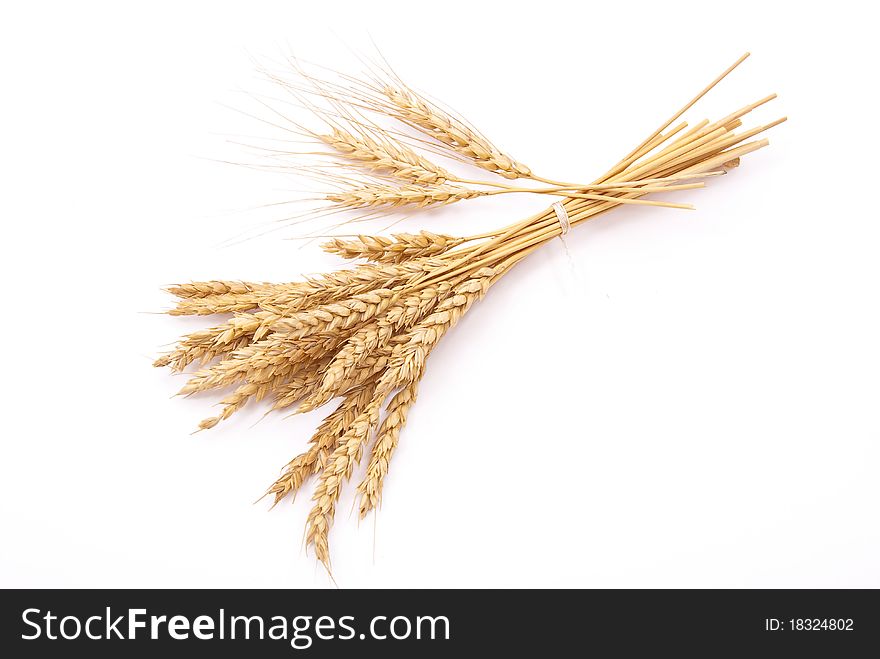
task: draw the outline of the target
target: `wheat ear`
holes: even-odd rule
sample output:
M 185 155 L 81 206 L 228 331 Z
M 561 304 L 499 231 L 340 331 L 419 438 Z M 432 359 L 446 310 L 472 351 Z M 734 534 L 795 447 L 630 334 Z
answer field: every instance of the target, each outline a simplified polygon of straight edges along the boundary
M 350 476 L 354 466 L 359 460 L 365 443 L 378 423 L 382 404 L 389 391 L 380 384 L 376 389 L 370 402 L 367 406 L 340 438 L 321 475 L 312 498 L 314 505 L 308 516 L 306 538 L 306 546 L 313 546 L 317 557 L 326 568 L 330 571 L 330 560 L 328 536 L 335 514 L 336 504 L 343 484 Z
M 452 204 L 464 200 L 487 195 L 487 191 L 473 189 L 449 184 L 425 186 L 408 185 L 394 186 L 376 182 L 352 187 L 341 191 L 327 193 L 324 198 L 339 208 L 348 210 L 367 209 L 387 209 L 408 206 L 419 208 Z
M 388 471 L 391 458 L 398 443 L 401 431 L 407 420 L 408 412 L 417 399 L 419 380 L 417 379 L 406 386 L 393 397 L 386 410 L 386 415 L 378 432 L 364 479 L 358 486 L 357 490 L 360 494 L 359 515 L 363 519 L 369 511 L 377 507 L 381 500 L 384 479 Z
M 461 155 L 466 157 L 478 167 L 498 174 L 509 179 L 531 176 L 531 169 L 503 153 L 483 136 L 460 119 L 449 114 L 411 90 L 387 84 L 381 91 L 389 103 L 392 113 L 400 120 L 419 129 Z
M 346 240 L 334 238 L 320 245 L 324 250 L 347 259 L 356 259 L 361 258 L 380 263 L 399 263 L 422 257 L 437 256 L 463 243 L 464 239 L 442 234 L 438 234 L 427 231 L 421 231 L 417 234 L 397 233 L 389 237 L 360 235 L 355 238 Z
M 319 135 L 318 139 L 334 149 L 339 156 L 355 163 L 369 171 L 424 185 L 445 183 L 451 176 L 446 170 L 420 155 L 405 145 L 386 136 L 380 141 L 365 134 L 357 136 L 339 127 L 334 127 L 330 134 Z
M 242 281 L 228 281 L 212 280 L 214 281 L 194 282 L 170 286 L 166 288 L 168 292 L 180 298 L 200 298 L 213 295 L 228 294 L 243 294 L 276 286 L 276 284 L 246 282 Z

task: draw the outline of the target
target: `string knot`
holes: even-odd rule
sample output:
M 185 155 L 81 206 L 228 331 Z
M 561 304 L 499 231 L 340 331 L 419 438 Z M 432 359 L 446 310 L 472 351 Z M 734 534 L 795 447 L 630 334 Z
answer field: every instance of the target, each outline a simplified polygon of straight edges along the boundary
M 563 236 L 567 234 L 571 227 L 569 216 L 562 202 L 557 201 L 551 205 L 555 213 L 561 229 L 561 235 Z

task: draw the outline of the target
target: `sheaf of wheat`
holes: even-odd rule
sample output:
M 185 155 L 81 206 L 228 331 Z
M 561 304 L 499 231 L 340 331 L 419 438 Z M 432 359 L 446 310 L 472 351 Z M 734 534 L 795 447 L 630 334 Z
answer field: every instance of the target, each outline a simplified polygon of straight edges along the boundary
M 747 57 L 747 53 L 593 182 L 571 183 L 545 178 L 495 145 L 470 123 L 409 88 L 394 74 L 324 80 L 291 64 L 292 78 L 269 76 L 314 112 L 324 128 L 317 130 L 296 129 L 313 142 L 321 164 L 310 171 L 330 187 L 318 200 L 329 212 L 381 214 L 437 207 L 500 194 L 543 194 L 556 200 L 549 208 L 491 232 L 474 235 L 451 235 L 421 231 L 331 237 L 322 248 L 358 265 L 288 283 L 208 281 L 174 285 L 167 290 L 178 298 L 173 315 L 228 315 L 205 328 L 183 337 L 174 349 L 156 360 L 155 365 L 191 373 L 181 393 L 194 394 L 230 387 L 218 414 L 199 423 L 199 429 L 210 429 L 253 400 L 270 399 L 271 409 L 303 412 L 326 406 L 331 409 L 302 452 L 289 462 L 267 492 L 275 505 L 314 479 L 312 506 L 307 519 L 306 543 L 330 570 L 329 535 L 341 491 L 359 463 L 366 461 L 365 477 L 356 487 L 361 518 L 381 505 L 386 476 L 433 348 L 494 283 L 529 254 L 566 231 L 624 204 L 690 209 L 690 205 L 652 200 L 651 193 L 700 188 L 740 163 L 741 158 L 769 144 L 758 136 L 786 119 L 741 130 L 743 118 L 776 96 L 767 96 L 714 121 L 680 122 L 685 113 Z M 459 175 L 435 160 L 440 158 L 472 167 L 476 177 Z M 282 151 L 274 155 L 283 161 L 297 155 Z

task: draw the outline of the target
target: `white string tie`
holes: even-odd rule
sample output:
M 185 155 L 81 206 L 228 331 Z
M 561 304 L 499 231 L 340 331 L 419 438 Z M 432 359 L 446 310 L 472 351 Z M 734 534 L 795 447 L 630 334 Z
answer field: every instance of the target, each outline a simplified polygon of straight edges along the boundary
M 561 228 L 561 235 L 563 236 L 567 234 L 571 227 L 569 216 L 562 202 L 557 201 L 551 205 L 555 213 L 559 224 Z

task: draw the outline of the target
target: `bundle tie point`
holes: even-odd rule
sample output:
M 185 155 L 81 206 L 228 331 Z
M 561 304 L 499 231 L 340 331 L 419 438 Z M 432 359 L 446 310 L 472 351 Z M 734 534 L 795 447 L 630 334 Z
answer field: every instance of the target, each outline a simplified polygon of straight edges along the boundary
M 571 227 L 569 216 L 562 202 L 557 201 L 551 205 L 555 213 L 561 229 L 561 235 L 563 236 L 567 234 Z

